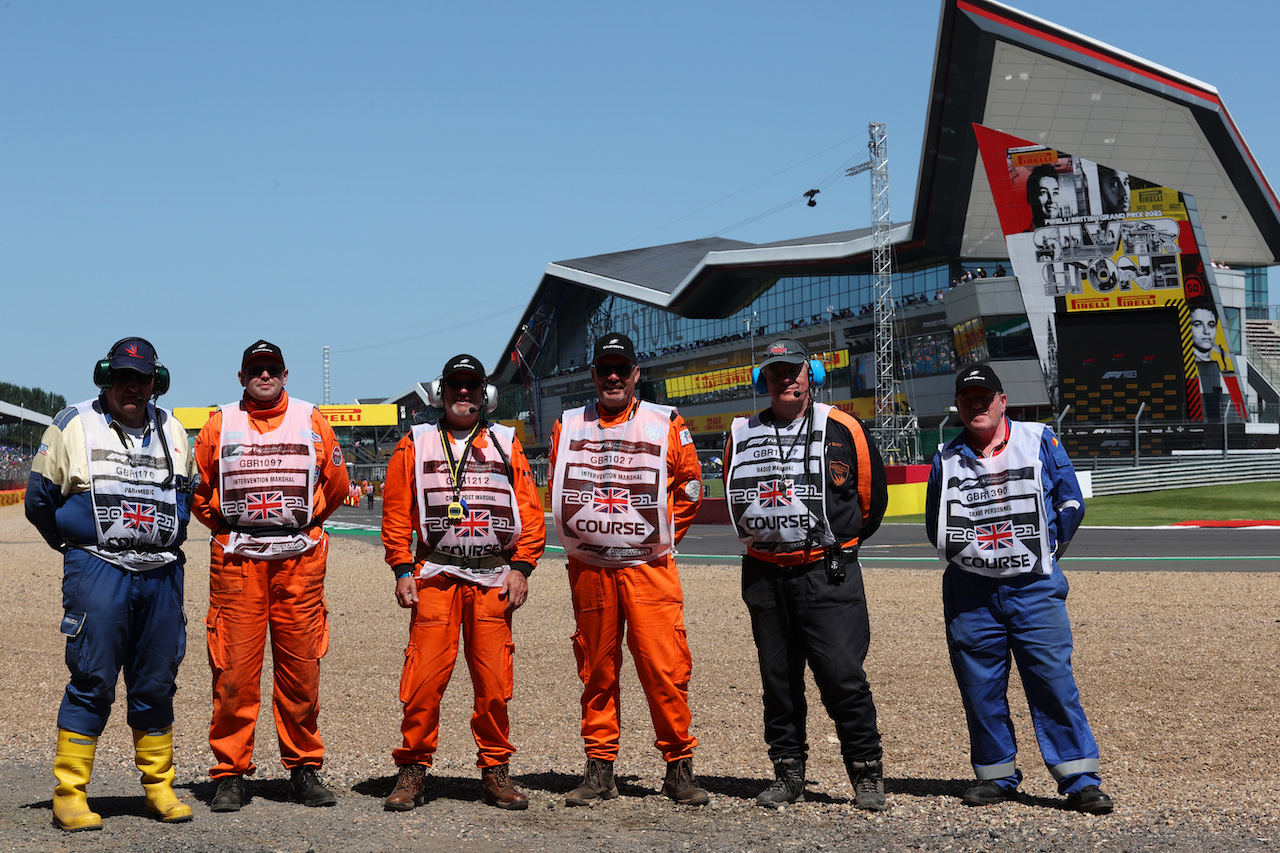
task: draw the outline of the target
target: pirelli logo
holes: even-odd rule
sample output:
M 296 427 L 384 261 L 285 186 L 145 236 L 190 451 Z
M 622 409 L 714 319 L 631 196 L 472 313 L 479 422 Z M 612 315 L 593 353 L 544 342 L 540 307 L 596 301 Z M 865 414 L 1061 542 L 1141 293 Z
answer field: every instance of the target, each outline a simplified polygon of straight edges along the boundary
M 395 426 L 398 422 L 398 407 L 393 404 L 372 404 L 370 405 L 321 405 L 317 407 L 321 414 L 334 426 Z M 213 407 L 175 407 L 172 412 L 187 431 L 196 431 L 203 427 L 215 410 Z
M 374 404 L 372 405 L 322 405 L 317 408 L 330 424 L 337 426 L 394 426 L 397 422 L 397 406 L 389 404 Z
M 350 407 L 322 406 L 321 411 L 324 417 L 331 423 L 359 423 L 363 420 L 362 416 L 363 412 L 361 407 Z
M 1032 167 L 1044 164 L 1057 164 L 1060 155 L 1053 148 L 1039 151 L 1018 153 L 1011 154 L 1012 165 L 1016 167 Z
M 1070 303 L 1070 307 L 1074 310 L 1097 310 L 1109 307 L 1109 300 L 1105 298 L 1086 298 L 1074 300 Z

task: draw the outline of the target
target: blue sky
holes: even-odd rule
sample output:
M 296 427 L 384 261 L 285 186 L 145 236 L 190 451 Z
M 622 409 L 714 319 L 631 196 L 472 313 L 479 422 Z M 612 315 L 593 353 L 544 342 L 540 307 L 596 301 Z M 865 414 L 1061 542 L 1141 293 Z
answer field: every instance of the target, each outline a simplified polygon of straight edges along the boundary
M 0 6 L 0 261 L 6 329 L 0 380 L 56 391 L 74 402 L 92 395 L 91 366 L 117 338 L 136 333 L 151 339 L 174 377 L 166 405 L 209 405 L 235 399 L 240 352 L 260 336 L 282 345 L 290 368 L 290 392 L 319 403 L 322 396 L 322 347 L 330 345 L 332 402 L 391 395 L 436 375 L 451 355 L 469 351 L 493 369 L 547 262 L 714 235 L 760 243 L 869 225 L 869 179 L 835 177 L 866 157 L 867 123 L 888 122 L 893 219 L 910 218 L 940 9 L 939 1 L 860 2 L 438 3 L 378 2 L 10 2 Z M 1264 0 L 1138 2 L 1022 0 L 1011 5 L 1215 85 L 1273 187 L 1280 181 L 1280 118 L 1274 104 L 1274 73 L 1262 73 L 1280 27 L 1280 5 Z M 804 206 L 801 193 L 825 184 L 816 208 Z M 794 205 L 741 227 L 732 227 L 794 200 Z

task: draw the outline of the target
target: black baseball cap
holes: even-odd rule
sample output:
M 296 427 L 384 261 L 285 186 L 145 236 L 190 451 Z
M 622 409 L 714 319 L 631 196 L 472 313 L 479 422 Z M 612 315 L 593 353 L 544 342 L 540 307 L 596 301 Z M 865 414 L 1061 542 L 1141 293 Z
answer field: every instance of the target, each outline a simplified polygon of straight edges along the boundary
M 241 370 L 244 370 L 248 363 L 255 358 L 266 358 L 278 361 L 281 365 L 285 364 L 281 349 L 276 345 L 264 340 L 258 340 L 243 351 Z
M 797 341 L 789 339 L 782 339 L 769 344 L 764 351 L 764 360 L 760 366 L 761 371 L 773 363 L 802 364 L 810 358 L 807 349 Z
M 610 356 L 624 359 L 635 365 L 638 361 L 633 343 L 629 337 L 620 333 L 609 333 L 596 340 L 592 364 Z
M 476 357 L 466 354 L 460 354 L 450 359 L 445 365 L 441 377 L 447 378 L 456 373 L 463 372 L 469 372 L 482 379 L 486 376 L 484 368 Z
M 152 345 L 144 339 L 135 337 L 122 340 L 115 345 L 109 354 L 109 367 L 114 370 L 132 370 L 147 376 L 153 375 L 158 361 L 157 355 Z
M 970 387 L 981 387 L 999 393 L 1004 393 L 1001 381 L 989 364 L 985 363 L 977 363 L 961 370 L 956 377 L 955 393 L 957 397 L 963 389 Z

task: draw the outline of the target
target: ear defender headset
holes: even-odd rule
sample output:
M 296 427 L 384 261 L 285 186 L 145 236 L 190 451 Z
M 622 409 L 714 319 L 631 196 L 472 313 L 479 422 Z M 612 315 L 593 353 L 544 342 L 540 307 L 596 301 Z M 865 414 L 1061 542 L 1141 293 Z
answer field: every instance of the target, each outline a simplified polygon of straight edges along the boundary
M 93 381 L 96 387 L 103 389 L 109 388 L 113 383 L 113 372 L 109 362 L 115 357 L 120 346 L 130 341 L 138 340 L 147 343 L 154 354 L 155 348 L 150 342 L 136 336 L 131 336 L 115 342 L 109 350 L 107 356 L 96 363 L 93 372 Z M 168 370 L 157 358 L 153 360 L 154 370 L 152 375 L 154 383 L 152 391 L 153 397 L 158 397 L 166 393 L 170 386 L 170 375 Z
M 808 374 L 811 388 L 822 388 L 826 378 L 826 368 L 819 359 L 809 359 L 808 364 Z M 761 367 L 756 366 L 752 371 L 752 385 L 755 392 L 762 396 L 769 396 L 765 378 Z
M 443 377 L 438 377 L 425 385 L 429 404 L 434 407 L 443 409 L 445 406 L 443 394 Z M 483 395 L 482 406 L 484 414 L 492 414 L 498 406 L 498 391 L 495 385 L 486 381 L 483 385 Z

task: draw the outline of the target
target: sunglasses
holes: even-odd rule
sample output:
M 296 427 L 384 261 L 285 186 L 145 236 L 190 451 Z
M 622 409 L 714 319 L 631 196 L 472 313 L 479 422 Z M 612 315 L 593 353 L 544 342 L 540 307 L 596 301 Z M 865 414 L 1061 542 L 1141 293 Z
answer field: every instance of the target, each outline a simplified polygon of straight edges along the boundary
M 481 381 L 475 379 L 467 380 L 449 379 L 444 382 L 451 390 L 458 391 L 464 388 L 469 391 L 478 391 L 482 385 Z
M 264 370 L 273 378 L 279 378 L 283 373 L 285 368 L 282 364 L 276 363 L 260 366 L 256 370 L 249 366 L 245 370 L 246 375 L 255 376 L 260 376 Z
M 609 378 L 615 375 L 624 380 L 628 378 L 635 367 L 634 364 L 627 362 L 606 362 L 602 363 L 598 362 L 592 365 L 592 368 L 599 377 L 604 378 Z
M 111 378 L 113 382 L 123 384 L 134 383 L 140 386 L 151 384 L 154 380 L 154 376 L 143 374 L 137 371 L 125 369 L 111 371 Z

